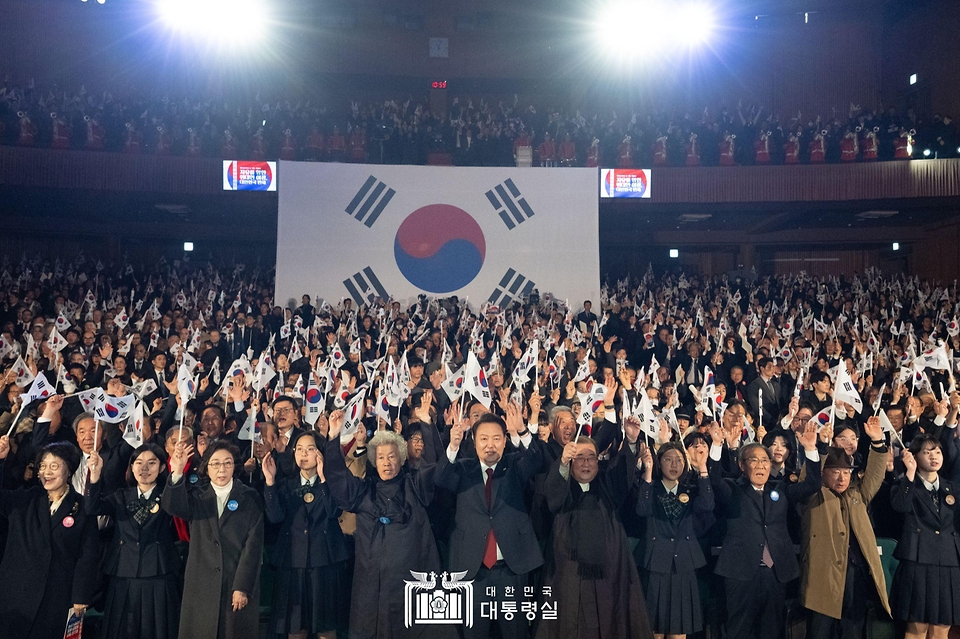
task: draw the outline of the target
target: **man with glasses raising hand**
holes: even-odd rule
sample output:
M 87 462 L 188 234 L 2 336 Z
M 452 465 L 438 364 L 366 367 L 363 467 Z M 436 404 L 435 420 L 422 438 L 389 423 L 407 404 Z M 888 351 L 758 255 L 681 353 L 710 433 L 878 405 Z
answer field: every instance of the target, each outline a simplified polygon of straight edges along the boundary
M 795 550 L 788 531 L 788 513 L 791 508 L 803 502 L 819 490 L 821 481 L 816 426 L 811 420 L 797 437 L 807 459 L 814 463 L 806 464 L 806 477 L 802 482 L 794 484 L 770 480 L 770 456 L 767 448 L 756 442 L 741 447 L 738 458 L 739 478 L 721 478 L 717 464 L 712 464 L 711 477 L 717 504 L 717 516 L 726 521 L 726 532 L 715 573 L 724 578 L 727 614 L 727 638 L 777 637 L 783 624 L 786 584 L 799 577 L 800 571 Z M 720 460 L 720 447 L 714 444 L 709 455 L 715 462 Z

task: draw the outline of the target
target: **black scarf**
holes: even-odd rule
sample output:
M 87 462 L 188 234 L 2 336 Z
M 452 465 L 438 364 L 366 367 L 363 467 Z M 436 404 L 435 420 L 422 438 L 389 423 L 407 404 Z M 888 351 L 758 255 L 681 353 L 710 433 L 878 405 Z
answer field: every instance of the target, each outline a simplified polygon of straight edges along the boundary
M 578 483 L 574 482 L 571 486 L 572 507 L 571 512 L 570 560 L 578 562 L 578 574 L 583 579 L 597 580 L 604 578 L 605 544 L 605 518 L 597 491 L 598 485 L 591 484 L 591 490 L 583 492 Z

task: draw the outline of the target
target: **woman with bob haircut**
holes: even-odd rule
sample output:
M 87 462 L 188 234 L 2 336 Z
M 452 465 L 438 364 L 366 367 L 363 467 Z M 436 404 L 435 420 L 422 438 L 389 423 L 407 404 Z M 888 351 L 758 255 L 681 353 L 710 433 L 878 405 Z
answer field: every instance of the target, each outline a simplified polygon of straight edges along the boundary
M 177 576 L 180 566 L 180 558 L 175 546 L 176 536 L 172 517 L 160 508 L 161 494 L 168 475 L 166 454 L 156 444 L 144 444 L 133 451 L 125 474 L 128 487 L 104 496 L 102 479 L 103 461 L 97 452 L 91 453 L 88 463 L 90 477 L 87 488 L 86 510 L 89 515 L 110 515 L 116 523 L 101 564 L 101 571 L 110 577 L 103 618 L 103 635 L 120 639 L 175 639 L 177 635 L 179 612 L 181 602 Z
M 367 474 L 365 479 L 356 478 L 346 469 L 339 436 L 344 422 L 344 412 L 337 410 L 330 415 L 324 467 L 333 496 L 343 510 L 356 513 L 355 552 L 355 567 L 350 614 L 350 639 L 437 636 L 454 636 L 451 627 L 417 624 L 404 628 L 404 581 L 415 581 L 414 571 L 426 575 L 432 572 L 439 578 L 441 571 L 438 551 L 425 508 L 433 500 L 437 431 L 432 424 L 423 426 L 424 450 L 418 471 L 412 474 L 404 468 L 407 454 L 406 442 L 400 434 L 380 429 L 368 442 L 368 460 L 377 472 Z
M 257 639 L 259 635 L 259 584 L 264 535 L 263 503 L 257 492 L 234 479 L 241 466 L 239 449 L 229 441 L 217 441 L 206 450 L 198 470 L 210 480 L 189 489 L 182 474 L 193 449 L 192 445 L 178 444 L 170 462 L 171 476 L 162 494 L 161 505 L 167 512 L 189 523 L 190 550 L 185 573 L 185 584 L 179 631 L 179 639 Z
M 69 609 L 81 615 L 92 602 L 97 586 L 98 533 L 96 517 L 87 514 L 81 496 L 71 486 L 70 479 L 80 465 L 80 453 L 76 447 L 66 442 L 55 442 L 40 448 L 34 461 L 38 485 L 22 490 L 0 490 L 0 516 L 7 518 L 9 529 L 3 560 L 0 564 L 0 637 L 7 639 L 46 639 L 63 635 Z M 3 463 L 10 453 L 10 438 L 4 435 L 0 440 L 0 477 Z
M 321 435 L 314 431 L 301 432 L 291 443 L 293 465 L 298 471 L 294 477 L 278 480 L 277 464 L 272 455 L 265 455 L 262 468 L 265 480 L 264 497 L 267 518 L 272 524 L 281 524 L 277 541 L 269 559 L 277 571 L 270 626 L 270 632 L 298 639 L 313 635 L 328 637 L 346 629 L 349 594 L 347 587 L 347 564 L 350 554 L 339 524 L 340 509 L 333 497 L 324 473 L 323 440 Z

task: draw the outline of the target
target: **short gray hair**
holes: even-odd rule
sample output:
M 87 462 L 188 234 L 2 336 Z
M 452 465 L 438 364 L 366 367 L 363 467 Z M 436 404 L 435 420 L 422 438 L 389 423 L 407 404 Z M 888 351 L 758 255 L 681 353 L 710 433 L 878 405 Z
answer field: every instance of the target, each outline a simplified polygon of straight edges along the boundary
M 80 424 L 84 419 L 89 419 L 97 421 L 97 418 L 95 414 L 91 412 L 84 412 L 75 417 L 71 425 L 75 434 Z
M 561 414 L 566 413 L 570 414 L 574 419 L 575 417 L 571 408 L 567 406 L 563 405 L 556 405 L 551 408 L 549 415 L 549 421 L 551 424 L 554 423 Z
M 369 463 L 376 467 L 377 448 L 386 445 L 395 445 L 397 448 L 401 466 L 406 462 L 407 456 L 407 451 L 406 440 L 399 434 L 393 431 L 383 430 L 377 432 L 369 441 L 367 445 L 367 454 Z

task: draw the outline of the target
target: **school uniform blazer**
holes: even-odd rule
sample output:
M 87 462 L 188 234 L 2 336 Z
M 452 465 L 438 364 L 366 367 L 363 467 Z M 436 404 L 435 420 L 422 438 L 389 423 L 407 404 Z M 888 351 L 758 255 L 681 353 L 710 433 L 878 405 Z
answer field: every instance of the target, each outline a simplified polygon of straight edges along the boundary
M 272 523 L 281 525 L 277 541 L 270 554 L 270 563 L 275 566 L 297 568 L 320 567 L 343 561 L 350 557 L 338 519 L 342 512 L 335 502 L 326 483 L 321 483 L 318 477 L 308 493 L 314 496 L 312 503 L 307 504 L 300 493 L 301 479 L 298 475 L 271 486 L 264 485 L 264 497 L 267 519 Z
M 726 522 L 726 532 L 715 571 L 719 576 L 748 581 L 755 577 L 761 564 L 765 542 L 774 561 L 773 571 L 779 582 L 786 583 L 798 577 L 800 572 L 796 554 L 788 529 L 788 511 L 818 492 L 821 484 L 821 464 L 806 464 L 806 476 L 802 482 L 793 483 L 771 480 L 766 483 L 762 492 L 755 490 L 744 476 L 734 480 L 721 478 L 715 465 L 711 472 L 711 479 L 717 504 L 717 516 Z
M 209 483 L 197 484 L 198 488 L 188 489 L 183 476 L 178 483 L 168 482 L 161 497 L 161 506 L 167 512 L 188 522 L 190 529 L 190 550 L 186 567 L 179 639 L 211 639 L 219 635 L 236 639 L 255 639 L 259 637 L 260 574 L 264 537 L 264 517 L 262 500 L 255 490 L 235 479 L 227 503 L 236 502 L 236 509 L 224 508 L 222 515 L 218 516 L 216 495 Z M 247 606 L 236 612 L 231 609 L 233 591 L 245 592 L 249 600 Z
M 87 515 L 83 505 L 83 498 L 71 488 L 56 512 L 51 516 L 47 492 L 40 486 L 22 490 L 0 490 L 0 515 L 6 518 L 9 526 L 6 548 L 0 568 L 0 638 L 13 639 L 30 636 L 62 636 L 69 608 L 75 604 L 92 604 L 98 581 L 98 531 L 96 518 Z
M 543 557 L 524 500 L 524 493 L 528 482 L 541 467 L 541 453 L 539 445 L 532 441 L 529 447 L 522 446 L 502 457 L 492 474 L 491 509 L 486 508 L 485 482 L 478 458 L 459 459 L 456 463 L 450 463 L 445 453 L 440 456 L 437 470 L 436 485 L 457 494 L 455 521 L 450 543 L 450 570 L 467 572 L 466 579 L 472 579 L 481 566 L 485 551 L 487 534 L 492 528 L 506 564 L 515 574 L 524 574 L 542 565 Z
M 682 512 L 676 520 L 669 518 L 664 510 L 659 498 L 667 492 L 661 481 L 656 480 L 652 483 L 641 482 L 636 507 L 637 515 L 646 518 L 645 534 L 638 549 L 637 557 L 642 559 L 641 565 L 650 571 L 664 573 L 692 571 L 707 564 L 695 530 L 695 515 L 713 511 L 715 503 L 710 477 L 698 477 L 696 492 L 686 504 L 681 502 Z M 679 484 L 678 497 L 682 494 L 691 497 L 689 486 Z
M 125 578 L 149 578 L 176 573 L 180 570 L 181 562 L 175 544 L 177 540 L 172 516 L 160 508 L 161 490 L 156 486 L 148 502 L 157 505 L 158 512 L 150 514 L 143 524 L 138 524 L 127 506 L 139 500 L 138 488 L 134 486 L 105 495 L 102 490 L 103 481 L 87 484 L 86 510 L 89 515 L 110 515 L 115 523 L 112 536 L 107 546 L 100 568 L 105 574 Z
M 911 561 L 931 565 L 951 567 L 960 565 L 960 535 L 955 527 L 960 508 L 957 503 L 960 493 L 955 486 L 941 477 L 938 493 L 939 510 L 936 506 L 929 491 L 924 486 L 918 475 L 912 483 L 904 476 L 895 481 L 890 492 L 890 503 L 894 510 L 904 514 L 904 521 L 901 535 L 893 556 L 902 561 Z

